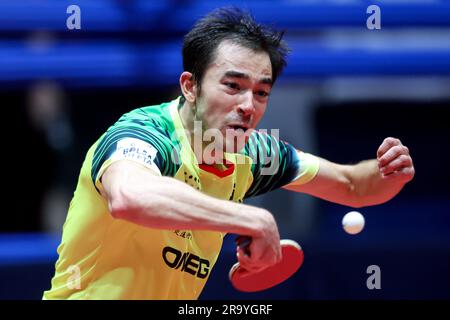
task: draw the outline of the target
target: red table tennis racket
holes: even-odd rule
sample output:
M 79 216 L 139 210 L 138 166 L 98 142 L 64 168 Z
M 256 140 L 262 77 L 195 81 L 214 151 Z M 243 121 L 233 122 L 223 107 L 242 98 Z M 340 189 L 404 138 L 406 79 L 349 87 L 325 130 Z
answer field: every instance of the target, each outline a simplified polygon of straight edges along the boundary
M 265 290 L 275 286 L 283 282 L 293 275 L 301 266 L 304 260 L 304 254 L 300 245 L 296 241 L 284 239 L 280 241 L 282 253 L 282 261 L 259 272 L 250 272 L 240 266 L 238 262 L 233 265 L 229 273 L 229 278 L 234 288 L 240 291 L 247 292 L 255 292 Z M 246 254 L 251 255 L 248 248 L 252 238 L 246 237 L 238 237 L 236 243 L 243 249 Z

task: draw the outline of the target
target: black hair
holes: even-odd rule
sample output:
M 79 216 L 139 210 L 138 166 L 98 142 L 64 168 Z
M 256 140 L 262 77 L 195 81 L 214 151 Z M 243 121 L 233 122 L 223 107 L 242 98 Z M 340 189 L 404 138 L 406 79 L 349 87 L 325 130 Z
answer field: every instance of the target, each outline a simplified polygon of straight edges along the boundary
M 275 30 L 263 25 L 257 23 L 253 17 L 249 13 L 234 7 L 216 9 L 199 20 L 184 38 L 182 53 L 184 70 L 193 73 L 193 79 L 196 83 L 198 93 L 200 93 L 201 82 L 205 72 L 209 65 L 215 58 L 219 44 L 224 40 L 229 40 L 236 44 L 243 46 L 258 52 L 267 52 L 270 58 L 272 69 L 272 78 L 273 84 L 286 65 L 286 59 L 289 49 L 286 44 L 282 39 L 284 32 Z M 184 103 L 184 96 L 181 102 Z

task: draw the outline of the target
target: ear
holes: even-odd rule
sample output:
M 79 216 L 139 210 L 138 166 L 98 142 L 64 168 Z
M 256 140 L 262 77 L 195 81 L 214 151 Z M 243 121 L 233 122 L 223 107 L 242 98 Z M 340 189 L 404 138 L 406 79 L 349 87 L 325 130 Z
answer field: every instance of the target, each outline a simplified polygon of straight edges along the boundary
M 195 102 L 196 98 L 196 91 L 197 87 L 195 81 L 193 80 L 193 76 L 191 72 L 184 71 L 181 75 L 179 80 L 180 84 L 180 87 L 184 97 L 185 97 L 188 102 L 193 103 Z

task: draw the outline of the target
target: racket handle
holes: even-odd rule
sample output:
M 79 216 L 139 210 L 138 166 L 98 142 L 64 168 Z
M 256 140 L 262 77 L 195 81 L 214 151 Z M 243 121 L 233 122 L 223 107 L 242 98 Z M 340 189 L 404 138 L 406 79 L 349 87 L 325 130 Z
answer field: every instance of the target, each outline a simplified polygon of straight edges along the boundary
M 237 237 L 235 241 L 237 246 L 239 246 L 244 252 L 247 256 L 250 256 L 251 254 L 250 249 L 250 245 L 252 241 L 252 238 L 249 236 L 243 236 L 241 235 Z

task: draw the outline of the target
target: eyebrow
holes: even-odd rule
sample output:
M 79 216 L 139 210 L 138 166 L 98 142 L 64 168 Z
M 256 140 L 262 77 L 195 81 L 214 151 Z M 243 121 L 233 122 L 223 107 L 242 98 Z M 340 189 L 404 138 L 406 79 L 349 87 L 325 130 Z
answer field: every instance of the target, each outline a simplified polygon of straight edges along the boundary
M 246 80 L 250 79 L 249 75 L 248 75 L 244 73 L 232 70 L 225 72 L 224 77 L 238 78 L 242 79 L 246 79 Z M 269 77 L 264 77 L 259 80 L 258 83 L 267 84 L 271 86 L 272 86 L 273 82 L 271 78 Z

